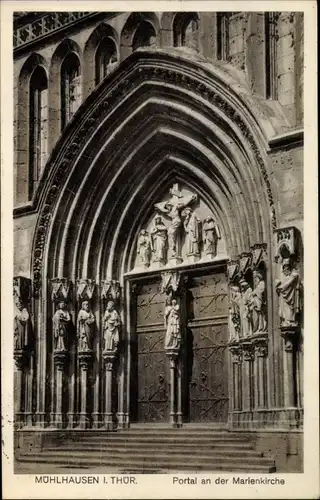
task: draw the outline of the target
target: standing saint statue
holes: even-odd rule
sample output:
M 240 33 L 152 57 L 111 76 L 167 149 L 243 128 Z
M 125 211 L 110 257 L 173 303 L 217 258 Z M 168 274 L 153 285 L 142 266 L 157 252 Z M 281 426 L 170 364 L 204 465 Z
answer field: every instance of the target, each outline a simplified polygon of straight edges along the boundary
M 114 301 L 109 301 L 103 318 L 104 345 L 104 351 L 115 351 L 119 343 L 119 335 L 120 321 L 120 317 L 118 313 L 115 309 Z
M 265 282 L 262 274 L 258 271 L 254 271 L 253 275 L 255 288 L 252 293 L 251 300 L 252 319 L 253 333 L 260 332 L 265 332 L 267 328 L 266 309 L 266 291 Z
M 167 201 L 156 204 L 155 208 L 169 217 L 171 221 L 168 231 L 169 258 L 181 257 L 180 254 L 181 250 L 180 245 L 182 221 L 181 216 L 181 211 L 189 205 L 197 200 L 197 195 L 194 194 L 183 197 L 182 193 L 179 190 L 176 183 L 170 191 L 171 199 Z
M 68 347 L 68 337 L 71 318 L 69 311 L 67 309 L 65 301 L 60 301 L 58 304 L 57 310 L 54 315 L 52 319 L 53 325 L 54 345 L 55 351 L 67 351 Z
M 175 299 L 172 299 L 170 305 L 167 305 L 165 309 L 165 325 L 166 329 L 165 342 L 165 349 L 179 349 L 181 342 L 180 319 L 180 308 Z
M 241 328 L 240 307 L 241 295 L 240 290 L 238 286 L 230 286 L 229 313 L 229 340 L 239 340 Z
M 252 335 L 252 311 L 251 307 L 252 299 L 252 289 L 246 280 L 242 279 L 239 282 L 241 291 L 240 310 L 240 314 L 242 330 L 242 336 L 245 337 Z
M 81 309 L 79 312 L 77 320 L 77 333 L 79 341 L 79 351 L 86 351 L 92 349 L 93 333 L 93 325 L 95 321 L 95 317 L 90 310 L 89 303 L 88 301 L 83 301 L 82 304 Z
M 200 225 L 201 221 L 200 220 L 190 207 L 186 207 L 183 213 L 184 217 L 184 227 L 186 234 L 186 250 L 187 256 L 200 255 L 200 248 L 199 250 L 200 242 Z
M 205 255 L 210 255 L 213 259 L 217 254 L 217 245 L 218 241 L 221 237 L 220 231 L 218 226 L 212 217 L 208 217 L 204 220 L 203 227 L 203 239 L 204 251 Z
M 151 229 L 151 248 L 153 255 L 153 259 L 152 257 L 153 262 L 159 262 L 163 264 L 166 262 L 167 242 L 167 229 L 160 216 L 156 216 L 154 220 L 153 225 Z
M 137 244 L 137 253 L 139 265 L 140 264 L 144 266 L 147 267 L 150 265 L 151 251 L 151 246 L 148 232 L 144 229 L 139 232 L 140 233 Z
M 14 350 L 21 350 L 28 346 L 29 340 L 29 320 L 30 316 L 26 308 L 20 298 L 15 303 L 14 326 Z
M 301 310 L 301 282 L 299 272 L 292 268 L 291 259 L 284 259 L 282 265 L 282 276 L 281 280 L 276 280 L 275 284 L 277 292 L 279 296 L 279 313 L 281 326 L 285 327 L 292 326 L 297 326 L 297 315 Z

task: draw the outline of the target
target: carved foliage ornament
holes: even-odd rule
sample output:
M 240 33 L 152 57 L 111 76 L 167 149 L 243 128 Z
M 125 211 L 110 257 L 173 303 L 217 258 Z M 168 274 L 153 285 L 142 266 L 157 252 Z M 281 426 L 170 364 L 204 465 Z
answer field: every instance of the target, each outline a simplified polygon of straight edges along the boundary
M 164 68 L 154 68 L 154 62 L 150 67 L 136 68 L 131 72 L 130 77 L 126 79 L 125 84 L 121 82 L 110 91 L 106 88 L 107 100 L 102 98 L 90 115 L 86 116 L 77 131 L 71 147 L 69 147 L 60 161 L 53 157 L 52 162 L 57 162 L 56 171 L 53 178 L 53 185 L 47 195 L 39 220 L 36 236 L 36 247 L 33 267 L 35 291 L 36 297 L 39 293 L 41 285 L 41 275 L 44 244 L 53 207 L 56 201 L 59 188 L 69 171 L 66 167 L 66 163 L 74 163 L 77 159 L 77 155 L 83 147 L 94 130 L 94 124 L 88 127 L 88 121 L 94 120 L 94 123 L 101 122 L 105 115 L 106 111 L 110 112 L 130 89 L 140 84 L 142 80 L 163 81 L 169 80 L 177 85 L 192 90 L 205 99 L 222 110 L 239 128 L 248 141 L 264 179 L 271 212 L 272 226 L 276 229 L 276 219 L 274 202 L 269 177 L 259 148 L 253 135 L 241 116 L 237 108 L 227 102 L 225 98 L 216 93 L 210 86 L 203 82 L 199 81 L 199 72 L 197 77 L 183 75 L 182 71 L 171 70 Z M 90 156 L 84 152 L 83 157 Z

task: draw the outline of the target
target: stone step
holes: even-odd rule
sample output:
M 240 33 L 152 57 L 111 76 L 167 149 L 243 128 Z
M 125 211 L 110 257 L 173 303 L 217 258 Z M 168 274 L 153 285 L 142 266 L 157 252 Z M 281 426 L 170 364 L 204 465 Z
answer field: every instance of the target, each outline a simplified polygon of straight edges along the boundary
M 170 448 L 173 445 L 180 445 L 184 446 L 186 444 L 193 446 L 202 447 L 202 445 L 208 445 L 218 447 L 235 448 L 239 447 L 243 447 L 247 449 L 252 449 L 252 444 L 247 441 L 231 441 L 227 442 L 223 440 L 214 440 L 208 439 L 204 440 L 192 439 L 184 440 L 172 438 L 173 439 L 162 439 L 160 438 L 151 440 L 147 438 L 142 437 L 138 440 L 124 438 L 120 438 L 109 440 L 101 440 L 93 441 L 89 439 L 85 439 L 77 441 L 70 441 L 70 443 L 77 443 L 88 446 L 92 447 L 103 444 L 108 447 L 114 446 L 118 444 L 131 443 L 151 444 L 155 446 L 163 444 Z M 60 445 L 64 443 L 61 440 Z
M 138 449 L 134 450 L 119 449 L 105 450 L 94 450 L 88 451 L 77 449 L 59 448 L 59 456 L 63 455 L 66 456 L 82 458 L 90 457 L 90 458 L 99 458 L 109 461 L 108 452 L 112 451 L 112 459 L 118 455 L 126 460 L 133 458 L 146 460 L 148 459 L 152 462 L 156 454 L 157 460 L 165 460 L 172 461 L 183 458 L 190 457 L 193 459 L 196 457 L 198 463 L 203 462 L 219 460 L 220 462 L 229 461 L 234 462 L 236 459 L 233 453 L 228 454 L 224 453 L 216 453 L 215 450 L 201 450 L 196 454 L 193 450 L 192 454 L 184 450 L 180 451 L 166 450 L 159 450 L 157 449 L 152 452 Z M 259 463 L 268 461 L 273 464 L 273 460 L 253 452 L 246 455 L 246 461 L 250 461 L 250 463 Z M 51 448 L 41 452 L 41 455 L 53 457 L 57 455 L 57 449 Z M 86 452 L 86 457 L 83 456 Z
M 89 439 L 93 442 L 103 440 L 112 442 L 117 439 L 136 440 L 144 439 L 145 440 L 153 441 L 154 439 L 159 440 L 159 439 L 169 441 L 190 441 L 195 440 L 199 442 L 207 441 L 214 442 L 248 442 L 248 438 L 244 436 L 240 435 L 233 436 L 217 434 L 218 435 L 210 434 L 202 434 L 190 433 L 185 435 L 175 434 L 139 434 L 129 432 L 127 433 L 108 433 L 102 436 L 91 435 L 79 436 L 74 435 L 69 438 L 77 441 L 81 441 L 84 439 Z
M 231 461 L 224 462 L 219 459 L 216 464 L 210 460 L 206 463 L 193 462 L 188 460 L 187 464 L 185 457 L 181 457 L 181 460 L 171 461 L 166 458 L 160 461 L 158 457 L 153 457 L 151 462 L 149 456 L 139 460 L 136 456 L 131 460 L 109 457 L 106 461 L 106 457 L 97 458 L 89 456 L 80 458 L 75 456 L 65 457 L 64 455 L 60 456 L 46 456 L 42 453 L 38 455 L 30 454 L 25 454 L 19 458 L 19 462 L 24 463 L 30 462 L 35 463 L 58 464 L 62 467 L 66 466 L 77 467 L 90 469 L 90 473 L 94 467 L 104 467 L 102 466 L 117 468 L 120 472 L 134 473 L 152 471 L 156 471 L 160 472 L 164 470 L 187 471 L 213 471 L 244 472 L 253 472 L 260 473 L 275 472 L 275 467 L 273 461 L 267 459 L 261 463 L 252 463 L 237 461 Z
M 121 452 L 121 453 L 134 450 L 140 452 L 150 453 L 150 449 L 155 452 L 166 451 L 168 452 L 168 446 L 164 443 L 158 443 L 156 447 L 154 443 L 125 443 L 113 444 L 112 447 L 98 443 L 94 446 L 90 443 L 72 443 L 72 445 L 65 444 L 62 446 L 56 447 L 54 446 L 46 447 L 45 450 L 58 452 L 65 451 L 82 451 L 82 453 L 88 453 L 100 451 L 103 452 Z M 188 453 L 196 455 L 200 455 L 203 453 L 213 453 L 218 456 L 218 455 L 225 456 L 229 455 L 242 457 L 245 456 L 254 456 L 259 457 L 263 456 L 262 452 L 257 452 L 247 446 L 229 447 L 202 444 L 200 448 L 197 444 L 193 446 L 174 443 L 170 445 L 170 454 L 177 453 Z

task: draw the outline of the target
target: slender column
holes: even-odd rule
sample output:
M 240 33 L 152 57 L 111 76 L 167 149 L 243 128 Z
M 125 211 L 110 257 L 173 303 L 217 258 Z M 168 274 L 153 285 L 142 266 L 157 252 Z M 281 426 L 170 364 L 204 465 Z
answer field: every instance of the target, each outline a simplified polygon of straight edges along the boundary
M 243 350 L 244 367 L 243 390 L 243 411 L 250 411 L 252 408 L 252 364 L 254 351 L 253 350 L 251 342 L 245 342 L 242 344 Z
M 284 399 L 285 407 L 296 407 L 296 375 L 294 369 L 294 357 L 296 354 L 296 342 L 297 334 L 296 329 L 292 328 L 281 327 L 281 334 L 284 340 Z
M 20 428 L 24 426 L 23 398 L 24 390 L 24 369 L 26 362 L 26 353 L 22 350 L 14 350 L 14 357 L 16 369 L 14 376 L 15 383 L 14 390 L 15 388 L 14 403 L 14 412 L 15 424 L 16 428 Z
M 88 381 L 88 371 L 91 364 L 92 359 L 93 351 L 87 351 L 83 352 L 79 352 L 79 360 L 81 383 L 81 398 L 80 413 L 79 428 L 84 429 L 90 427 L 90 423 L 89 416 L 87 412 L 87 403 Z
M 63 392 L 65 379 L 64 374 L 65 368 L 68 357 L 68 353 L 64 351 L 54 353 L 54 360 L 56 371 L 56 391 L 55 395 L 56 397 L 56 401 L 53 425 L 57 428 L 62 428 L 64 424 L 63 419 Z
M 105 364 L 105 405 L 104 422 L 106 430 L 113 430 L 114 425 L 113 425 L 112 402 L 112 382 L 113 366 L 116 355 L 116 351 L 105 351 L 103 352 L 103 356 Z
M 254 362 L 256 367 L 255 392 L 255 408 L 265 408 L 267 403 L 266 384 L 267 377 L 266 368 L 266 358 L 268 351 L 268 339 L 266 335 L 264 338 L 260 338 L 256 340 L 254 345 L 255 351 L 255 358 Z
M 180 359 L 177 366 L 177 423 L 178 427 L 182 427 L 182 374 L 181 363 L 182 363 L 181 359 Z
M 177 361 L 179 353 L 179 349 L 167 349 L 166 352 L 170 362 L 170 423 L 175 427 L 177 426 L 176 401 L 176 379 Z
M 238 345 L 230 345 L 230 351 L 232 356 L 233 376 L 232 394 L 233 400 L 233 410 L 237 411 L 241 410 L 241 371 L 242 355 L 242 351 L 241 346 L 237 344 Z

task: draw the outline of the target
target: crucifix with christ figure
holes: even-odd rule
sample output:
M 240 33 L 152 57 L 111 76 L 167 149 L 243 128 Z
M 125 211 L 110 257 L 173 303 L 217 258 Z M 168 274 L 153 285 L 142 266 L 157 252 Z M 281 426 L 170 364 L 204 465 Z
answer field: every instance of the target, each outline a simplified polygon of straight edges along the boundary
M 164 214 L 171 219 L 171 221 L 168 232 L 169 259 L 176 259 L 181 260 L 180 251 L 181 253 L 181 228 L 182 226 L 181 211 L 188 206 L 197 201 L 197 195 L 195 194 L 184 196 L 179 189 L 179 186 L 176 182 L 170 190 L 171 197 L 169 200 L 156 204 L 155 207 L 158 211 Z

